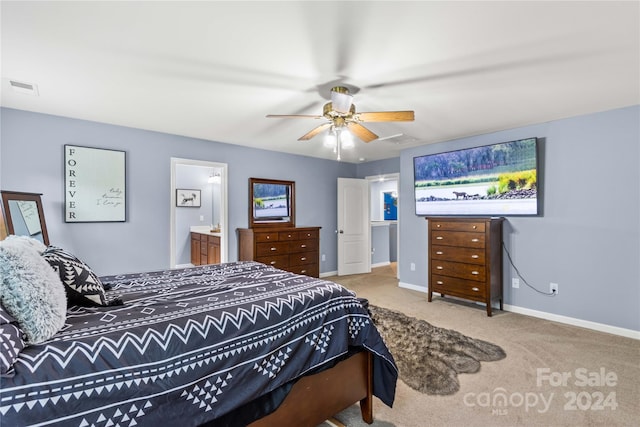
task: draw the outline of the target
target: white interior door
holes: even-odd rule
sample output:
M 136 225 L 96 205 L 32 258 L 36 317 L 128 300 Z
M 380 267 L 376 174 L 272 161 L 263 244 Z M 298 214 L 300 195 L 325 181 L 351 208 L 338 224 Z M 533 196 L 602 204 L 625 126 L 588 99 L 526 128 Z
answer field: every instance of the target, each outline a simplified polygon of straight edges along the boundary
M 338 217 L 337 221 L 338 229 L 338 275 L 345 275 L 367 273 L 371 271 L 370 229 L 369 188 L 369 182 L 364 179 L 338 178 L 338 198 L 337 203 Z

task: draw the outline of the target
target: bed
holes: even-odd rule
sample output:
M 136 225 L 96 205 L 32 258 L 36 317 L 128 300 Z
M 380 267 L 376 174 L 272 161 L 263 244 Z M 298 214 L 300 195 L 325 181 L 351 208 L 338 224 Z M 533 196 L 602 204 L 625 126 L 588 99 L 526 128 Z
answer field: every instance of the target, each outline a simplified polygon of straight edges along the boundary
M 392 357 L 361 302 L 352 292 L 333 282 L 287 272 L 256 262 L 248 261 L 170 270 L 100 277 L 105 299 L 120 305 L 69 306 L 64 324 L 50 339 L 22 348 L 16 355 L 12 368 L 0 378 L 0 417 L 3 425 L 109 426 L 113 425 L 250 426 L 314 426 L 352 404 L 360 402 L 363 420 L 372 423 L 372 395 L 391 407 L 394 400 L 397 370 Z

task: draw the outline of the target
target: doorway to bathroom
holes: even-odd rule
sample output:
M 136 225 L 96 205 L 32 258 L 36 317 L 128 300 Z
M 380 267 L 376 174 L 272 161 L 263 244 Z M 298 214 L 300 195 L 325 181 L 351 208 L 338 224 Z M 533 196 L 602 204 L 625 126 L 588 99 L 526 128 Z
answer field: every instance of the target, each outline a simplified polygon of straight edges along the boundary
M 191 232 L 195 230 L 205 232 L 216 230 L 220 237 L 220 262 L 228 262 L 227 164 L 223 163 L 177 158 L 171 158 L 171 228 L 170 232 L 171 254 L 170 264 L 171 268 L 187 267 L 191 265 Z

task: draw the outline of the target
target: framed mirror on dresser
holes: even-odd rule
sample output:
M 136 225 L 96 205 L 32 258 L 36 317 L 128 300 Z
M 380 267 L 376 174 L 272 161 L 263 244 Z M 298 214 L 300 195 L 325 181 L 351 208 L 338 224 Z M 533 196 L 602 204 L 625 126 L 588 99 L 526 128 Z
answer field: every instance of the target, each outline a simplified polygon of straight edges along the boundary
M 45 245 L 49 245 L 49 241 L 43 209 L 42 207 L 41 194 L 0 190 L 0 195 L 2 199 L 2 210 L 0 213 L 0 219 L 2 223 L 0 226 L 0 240 L 5 238 L 8 235 L 20 235 L 29 236 L 38 240 L 42 241 Z
M 290 181 L 269 179 L 253 178 L 249 178 L 249 228 L 264 227 L 295 227 L 295 181 Z

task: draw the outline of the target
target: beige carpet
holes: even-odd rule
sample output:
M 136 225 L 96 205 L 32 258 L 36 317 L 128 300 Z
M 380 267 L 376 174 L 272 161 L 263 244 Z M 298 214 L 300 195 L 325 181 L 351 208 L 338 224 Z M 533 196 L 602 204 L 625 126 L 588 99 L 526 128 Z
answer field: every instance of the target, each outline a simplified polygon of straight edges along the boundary
M 507 312 L 495 310 L 493 317 L 487 317 L 484 306 L 436 297 L 428 304 L 425 293 L 399 288 L 393 266 L 376 268 L 371 274 L 327 278 L 345 286 L 375 305 L 401 311 L 410 316 L 421 318 L 436 326 L 453 329 L 471 337 L 482 339 L 501 346 L 508 355 L 504 360 L 482 363 L 480 372 L 472 374 L 459 374 L 460 391 L 450 396 L 434 396 L 418 393 L 399 380 L 394 408 L 390 409 L 375 398 L 373 427 L 472 426 L 640 426 L 640 341 Z M 335 417 L 350 427 L 364 426 L 353 407 Z

